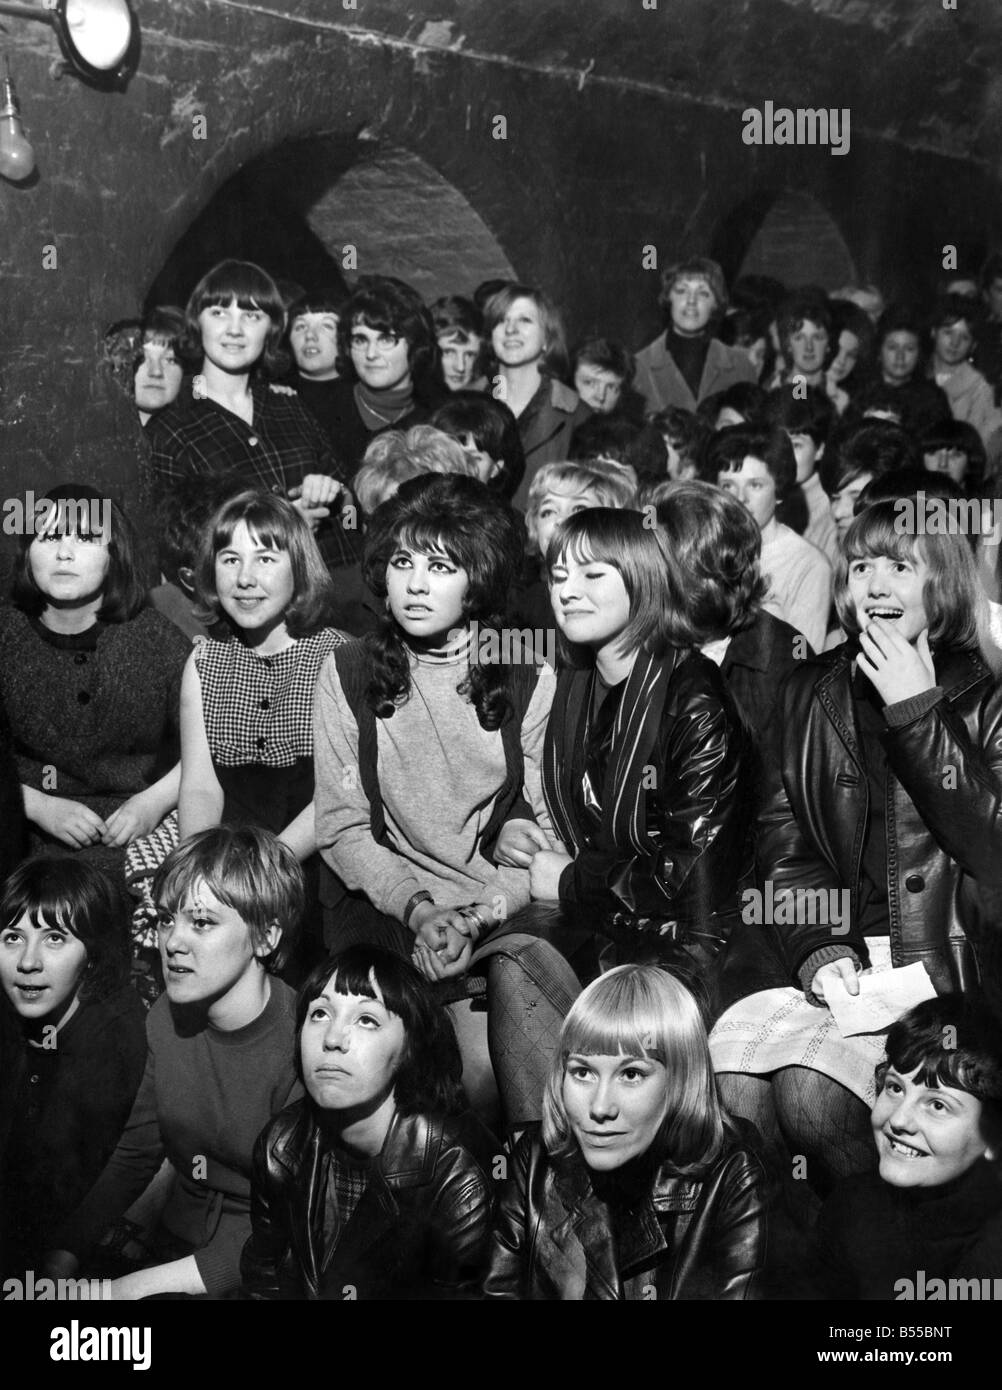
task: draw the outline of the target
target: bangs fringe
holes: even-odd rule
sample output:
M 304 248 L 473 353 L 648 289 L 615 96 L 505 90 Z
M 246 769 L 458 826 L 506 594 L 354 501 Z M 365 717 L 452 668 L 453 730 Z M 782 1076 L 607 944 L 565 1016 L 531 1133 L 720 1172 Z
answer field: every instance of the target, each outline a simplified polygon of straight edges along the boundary
M 896 527 L 893 520 L 886 515 L 872 515 L 873 509 L 867 509 L 853 523 L 851 536 L 847 538 L 846 556 L 850 565 L 854 560 L 875 558 L 886 556 L 897 560 L 912 561 L 917 558 L 923 561 L 927 560 L 920 538 Z
M 465 569 L 469 569 L 470 557 L 463 554 L 456 537 L 443 537 L 439 525 L 432 520 L 415 520 L 407 523 L 399 532 L 395 542 L 396 548 L 406 548 L 422 554 L 443 554 L 459 567 Z
M 663 1024 L 654 1001 L 629 995 L 620 989 L 614 999 L 593 1001 L 591 1016 L 577 1021 L 577 1025 L 569 1030 L 561 1044 L 564 1063 L 569 1055 L 650 1057 L 666 1065 L 667 1061 L 657 1043 Z

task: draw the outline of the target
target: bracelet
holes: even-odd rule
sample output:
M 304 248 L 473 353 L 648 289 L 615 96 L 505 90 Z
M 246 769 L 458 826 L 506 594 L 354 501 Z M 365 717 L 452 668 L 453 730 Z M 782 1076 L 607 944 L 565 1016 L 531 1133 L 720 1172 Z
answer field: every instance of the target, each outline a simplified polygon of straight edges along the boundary
M 491 922 L 483 916 L 476 904 L 471 904 L 456 910 L 463 918 L 475 924 L 477 928 L 477 937 L 487 932 L 491 926 Z
M 410 927 L 410 919 L 415 908 L 421 903 L 425 902 L 434 904 L 434 900 L 431 894 L 426 890 L 419 890 L 411 896 L 406 905 L 403 914 L 403 923 L 406 927 Z

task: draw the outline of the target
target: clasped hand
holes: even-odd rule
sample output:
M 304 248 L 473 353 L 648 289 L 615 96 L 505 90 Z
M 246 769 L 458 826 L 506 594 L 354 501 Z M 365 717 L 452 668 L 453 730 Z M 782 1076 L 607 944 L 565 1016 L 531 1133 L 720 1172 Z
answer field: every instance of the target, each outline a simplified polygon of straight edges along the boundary
M 344 491 L 343 485 L 330 475 L 308 474 L 304 476 L 302 484 L 290 488 L 288 494 L 289 498 L 314 530 L 331 514 L 331 507 Z

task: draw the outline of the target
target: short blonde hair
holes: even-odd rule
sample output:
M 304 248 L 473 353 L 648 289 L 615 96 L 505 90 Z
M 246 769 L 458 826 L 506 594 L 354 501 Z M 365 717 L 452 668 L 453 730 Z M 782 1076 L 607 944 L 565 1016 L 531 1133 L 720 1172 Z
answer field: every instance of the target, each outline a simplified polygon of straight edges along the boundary
M 593 492 L 597 500 L 594 505 L 619 509 L 631 509 L 636 507 L 638 483 L 636 472 L 631 466 L 607 459 L 590 459 L 586 461 L 555 462 L 542 466 L 534 476 L 530 486 L 526 516 L 526 525 L 531 545 L 538 548 L 538 515 L 546 494 L 573 495 L 588 491 Z
M 542 1137 L 549 1155 L 558 1158 L 573 1153 L 576 1145 L 564 1106 L 563 1087 L 568 1058 L 572 1055 L 653 1057 L 665 1066 L 666 1114 L 653 1145 L 661 1162 L 668 1162 L 680 1174 L 696 1173 L 714 1162 L 722 1149 L 728 1122 L 719 1099 L 709 1051 L 708 1036 L 698 1004 L 687 988 L 665 970 L 655 965 L 626 965 L 615 968 L 591 983 L 578 997 L 564 1021 L 544 1093 L 542 1112 Z
M 425 473 L 452 474 L 479 477 L 477 463 L 453 437 L 430 425 L 417 425 L 407 431 L 389 430 L 377 435 L 366 448 L 362 464 L 354 478 L 353 489 L 364 514 L 370 515 L 408 479 Z

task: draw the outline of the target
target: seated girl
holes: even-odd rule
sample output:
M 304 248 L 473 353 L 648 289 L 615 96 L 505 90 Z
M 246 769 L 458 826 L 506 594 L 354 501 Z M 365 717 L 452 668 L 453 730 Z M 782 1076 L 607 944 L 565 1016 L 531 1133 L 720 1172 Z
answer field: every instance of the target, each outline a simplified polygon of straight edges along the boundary
M 8 878 L 0 895 L 0 1151 L 0 1267 L 14 1275 L 39 1267 L 55 1225 L 65 1219 L 85 1196 L 118 1143 L 142 1076 L 146 1050 L 143 1007 L 127 982 L 129 925 L 120 899 L 109 879 L 93 866 L 69 856 L 42 855 L 26 862 Z
M 573 1005 L 561 1031 L 545 1092 L 542 1133 L 520 1139 L 500 1199 L 484 1293 L 489 1300 L 742 1300 L 756 1298 L 766 1255 L 765 1173 L 745 1133 L 729 1118 L 720 1103 L 710 1064 L 705 1028 L 694 998 L 675 978 L 655 966 L 632 965 L 615 968 L 589 985 Z
M 199 640 L 186 665 L 181 698 L 182 754 L 179 819 L 180 838 L 215 825 L 257 825 L 279 836 L 306 868 L 311 903 L 295 965 L 304 975 L 322 954 L 316 886 L 312 704 L 317 675 L 328 655 L 344 641 L 342 634 L 328 625 L 334 589 L 308 525 L 289 502 L 266 492 L 243 492 L 220 508 L 204 534 L 193 581 L 204 610 L 227 624 L 226 640 Z
M 10 606 L 0 608 L 0 696 L 8 714 L 33 850 L 63 847 L 78 851 L 119 877 L 127 841 L 149 833 L 176 805 L 180 780 L 177 733 L 181 674 L 191 645 L 167 618 L 147 607 L 134 529 L 118 505 L 84 484 L 65 484 L 46 493 L 42 529 L 21 537 Z
M 615 943 L 621 960 L 658 959 L 694 982 L 712 1011 L 715 963 L 736 919 L 738 882 L 751 867 L 749 836 L 753 773 L 750 738 L 718 668 L 696 650 L 700 635 L 684 589 L 675 593 L 667 578 L 669 561 L 664 536 L 639 513 L 595 507 L 571 517 L 560 525 L 547 550 L 553 610 L 569 659 L 560 671 L 545 740 L 542 785 L 551 820 L 566 849 L 508 852 L 508 835 L 499 842 L 499 861 L 529 865 L 532 898 L 561 904 L 574 918 Z
M 252 1193 L 252 1232 L 241 1261 L 244 1290 L 252 1298 L 392 1300 L 454 1298 L 475 1290 L 484 1265 L 493 1209 L 493 1137 L 465 1112 L 461 1083 L 462 1062 L 449 1014 L 439 1007 L 428 984 L 404 958 L 376 948 L 357 945 L 319 965 L 301 990 L 297 1010 L 298 1066 L 307 1096 L 281 1113 L 261 1135 L 255 1148 Z
M 953 994 L 920 1003 L 891 1026 L 886 1038 L 886 1057 L 877 1067 L 878 1092 L 870 1120 L 880 1170 L 841 1182 L 824 1206 L 819 1227 L 819 1276 L 824 1297 L 865 1300 L 965 1297 L 970 1293 L 950 1294 L 950 1280 L 998 1280 L 1002 1269 L 1002 1192 L 997 1161 L 1002 1148 L 1002 1038 L 997 1021 L 982 1006 Z M 920 1279 L 925 1293 L 915 1290 Z
M 938 992 L 963 991 L 977 982 L 982 917 L 975 890 L 999 884 L 1002 765 L 999 755 L 1002 697 L 978 647 L 979 596 L 972 552 L 963 536 L 906 533 L 895 501 L 883 501 L 861 511 L 845 537 L 836 576 L 835 603 L 849 639 L 843 646 L 801 663 L 783 686 L 781 755 L 767 774 L 765 807 L 758 826 L 757 871 L 763 895 L 774 903 L 775 929 L 789 986 L 757 993 L 730 1008 L 714 1029 L 711 1046 L 727 1107 L 754 1120 L 761 1133 L 806 1157 L 808 1182 L 823 1194 L 833 1177 L 867 1172 L 874 1164 L 867 1109 L 874 1100 L 873 1068 L 884 1050 L 881 1032 L 842 1038 L 828 1004 L 830 993 L 858 995 L 860 972 L 922 963 Z
M 522 546 L 513 514 L 479 480 L 451 475 L 410 479 L 377 511 L 366 534 L 365 577 L 387 610 L 375 638 L 338 648 L 320 672 L 315 705 L 316 827 L 321 854 L 332 871 L 324 937 L 333 950 L 363 939 L 415 957 L 423 973 L 435 980 L 463 975 L 472 961 L 488 958 L 488 1028 L 492 1058 L 510 1125 L 537 1119 L 542 1083 L 538 1062 L 539 1040 L 554 1033 L 578 987 L 575 975 L 547 942 L 500 932 L 501 925 L 529 903 L 529 873 L 493 863 L 493 849 L 503 825 L 516 818 L 547 845 L 549 826 L 539 789 L 539 759 L 554 686 L 553 672 L 533 650 L 505 643 L 504 602 Z M 490 937 L 474 956 L 478 936 Z
M 264 830 L 220 827 L 191 836 L 160 866 L 153 891 L 161 915 L 160 946 L 166 990 L 147 1016 L 147 1066 L 122 1137 L 98 1180 L 56 1236 L 46 1264 L 49 1277 L 71 1277 L 92 1254 L 96 1241 L 145 1189 L 168 1156 L 177 1176 L 152 1245 L 150 1266 L 111 1282 L 112 1298 L 137 1299 L 159 1294 L 222 1297 L 234 1294 L 239 1284 L 239 1255 L 250 1233 L 250 1180 L 253 1145 L 264 1125 L 301 1094 L 293 1063 L 295 998 L 289 987 L 273 977 L 295 934 L 304 903 L 303 876 L 291 852 Z
M 682 596 L 693 615 L 695 639 L 702 653 L 719 666 L 745 720 L 754 735 L 757 785 L 763 769 L 774 762 L 780 747 L 779 691 L 786 677 L 810 651 L 805 637 L 762 607 L 766 586 L 759 569 L 760 531 L 746 508 L 723 490 L 696 481 L 662 484 L 663 493 L 653 495 L 657 519 L 665 534 L 668 583 L 676 595 Z

